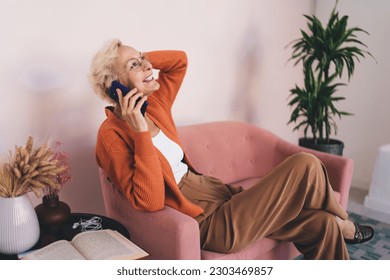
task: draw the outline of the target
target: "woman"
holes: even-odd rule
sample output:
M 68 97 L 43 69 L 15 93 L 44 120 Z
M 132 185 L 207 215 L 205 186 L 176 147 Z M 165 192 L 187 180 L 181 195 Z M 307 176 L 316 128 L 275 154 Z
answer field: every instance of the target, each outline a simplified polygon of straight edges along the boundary
M 341 207 L 335 198 L 324 166 L 315 156 L 305 153 L 299 153 L 288 158 L 248 190 L 223 184 L 219 179 L 199 174 L 195 171 L 182 149 L 171 113 L 171 109 L 186 72 L 187 60 L 185 53 L 180 51 L 156 51 L 143 54 L 131 47 L 123 45 L 119 40 L 113 40 L 94 56 L 91 66 L 91 81 L 95 91 L 101 97 L 114 105 L 106 108 L 107 119 L 102 123 L 97 136 L 96 153 L 97 163 L 136 209 L 152 212 L 160 210 L 166 205 L 192 217 L 199 223 L 202 248 L 212 251 L 227 253 L 241 250 L 259 238 L 268 237 L 280 240 L 292 241 L 307 259 L 349 259 L 345 241 L 352 243 L 360 243 L 370 240 L 374 233 L 372 227 L 356 225 L 347 219 L 347 214 Z M 118 102 L 110 98 L 109 89 L 115 79 L 131 90 L 126 94 L 117 88 Z M 149 103 L 145 116 L 140 110 L 145 101 Z M 153 77 L 153 68 L 160 70 L 158 80 Z

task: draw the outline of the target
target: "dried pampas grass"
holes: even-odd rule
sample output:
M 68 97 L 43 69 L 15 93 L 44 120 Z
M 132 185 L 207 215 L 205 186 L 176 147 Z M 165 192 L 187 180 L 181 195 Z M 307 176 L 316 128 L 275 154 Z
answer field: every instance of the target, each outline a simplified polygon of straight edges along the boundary
M 14 155 L 10 150 L 10 155 L 8 161 L 4 161 L 0 167 L 0 197 L 15 197 L 20 196 L 31 191 L 35 193 L 35 195 L 40 196 L 46 192 L 48 188 L 55 191 L 60 189 L 62 185 L 57 178 L 70 167 L 65 165 L 57 159 L 56 152 L 51 149 L 49 144 L 45 144 L 35 149 L 34 148 L 34 140 L 30 135 L 25 146 L 16 146 Z

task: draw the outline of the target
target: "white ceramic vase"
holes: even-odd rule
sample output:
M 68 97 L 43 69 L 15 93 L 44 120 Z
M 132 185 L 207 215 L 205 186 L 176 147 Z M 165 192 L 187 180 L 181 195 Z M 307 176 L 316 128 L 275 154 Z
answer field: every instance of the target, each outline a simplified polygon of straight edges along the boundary
M 33 247 L 39 239 L 40 231 L 37 215 L 27 194 L 22 196 L 11 198 L 6 198 L 0 197 L 0 253 L 5 254 L 18 254 L 26 251 Z

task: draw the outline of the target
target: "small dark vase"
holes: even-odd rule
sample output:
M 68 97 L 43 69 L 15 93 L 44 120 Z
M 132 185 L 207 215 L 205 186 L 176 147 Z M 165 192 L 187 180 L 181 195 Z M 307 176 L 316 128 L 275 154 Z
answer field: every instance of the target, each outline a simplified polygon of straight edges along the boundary
M 47 195 L 43 196 L 42 203 L 36 206 L 35 210 L 37 214 L 41 230 L 42 231 L 47 234 L 53 235 L 57 234 L 62 224 L 68 220 L 71 214 L 70 207 L 65 203 L 59 200 L 58 194 Z

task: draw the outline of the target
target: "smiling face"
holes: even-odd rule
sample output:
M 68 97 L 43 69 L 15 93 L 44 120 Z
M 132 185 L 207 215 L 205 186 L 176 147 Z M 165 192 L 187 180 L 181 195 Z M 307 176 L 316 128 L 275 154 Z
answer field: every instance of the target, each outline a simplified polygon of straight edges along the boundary
M 119 56 L 116 62 L 115 67 L 117 71 L 118 75 L 119 82 L 131 89 L 136 87 L 140 93 L 141 92 L 148 96 L 160 88 L 159 84 L 153 77 L 152 64 L 144 58 L 143 54 L 131 47 L 123 45 L 119 47 L 118 52 Z

